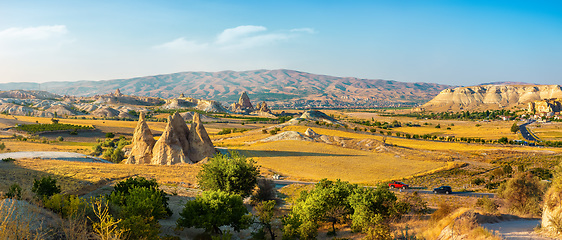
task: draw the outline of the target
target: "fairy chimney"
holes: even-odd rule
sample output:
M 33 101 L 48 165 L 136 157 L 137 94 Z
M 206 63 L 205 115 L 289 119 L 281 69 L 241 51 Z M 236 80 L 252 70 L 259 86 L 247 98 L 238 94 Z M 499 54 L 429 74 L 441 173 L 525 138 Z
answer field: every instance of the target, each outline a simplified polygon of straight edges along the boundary
M 168 123 L 166 127 L 159 140 L 155 144 L 153 150 L 153 157 L 150 164 L 159 165 L 170 165 L 180 163 L 192 163 L 189 158 L 183 150 L 182 141 L 178 132 L 179 130 L 181 133 L 181 128 L 177 129 L 178 127 L 174 125 L 171 115 L 168 119 Z
M 128 164 L 147 164 L 151 162 L 152 156 L 152 149 L 156 142 L 153 137 L 152 133 L 144 119 L 144 113 L 141 113 L 136 127 L 134 131 L 132 140 L 133 146 L 126 162 Z
M 241 94 L 241 95 L 239 99 L 238 104 L 240 104 L 242 109 L 246 109 L 253 110 L 253 107 L 250 101 L 250 99 L 245 91 Z
M 182 116 L 177 112 L 176 111 L 172 117 L 172 124 L 176 132 L 176 134 L 180 143 L 182 147 L 183 152 L 187 155 L 189 151 L 189 139 L 188 141 L 189 135 L 189 130 Z
M 189 157 L 193 162 L 198 162 L 208 157 L 212 157 L 215 153 L 215 149 L 213 144 L 206 131 L 201 121 L 198 113 L 194 113 L 191 129 L 189 133 L 190 146 Z

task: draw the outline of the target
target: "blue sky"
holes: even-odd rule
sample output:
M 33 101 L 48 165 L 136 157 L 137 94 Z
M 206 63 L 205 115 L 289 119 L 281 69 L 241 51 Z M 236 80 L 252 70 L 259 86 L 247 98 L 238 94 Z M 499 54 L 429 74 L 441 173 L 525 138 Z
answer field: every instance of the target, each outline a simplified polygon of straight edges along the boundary
M 547 84 L 562 84 L 562 1 L 427 0 L 345 1 L 145 1 L 116 0 L 112 1 L 0 1 L 0 82 L 35 81 L 34 82 L 115 79 L 187 71 L 247 70 L 284 68 L 336 76 L 394 80 L 408 82 L 430 82 L 465 86 L 494 81 L 514 81 Z

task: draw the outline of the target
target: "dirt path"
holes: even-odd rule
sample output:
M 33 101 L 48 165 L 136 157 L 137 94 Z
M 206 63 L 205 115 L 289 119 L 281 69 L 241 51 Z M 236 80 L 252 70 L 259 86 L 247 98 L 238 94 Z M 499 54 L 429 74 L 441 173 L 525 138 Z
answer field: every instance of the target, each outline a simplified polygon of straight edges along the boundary
M 526 240 L 530 239 L 537 240 L 550 240 L 555 238 L 550 238 L 541 236 L 535 233 L 534 230 L 535 227 L 540 224 L 541 220 L 539 219 L 518 219 L 520 220 L 505 221 L 497 223 L 490 223 L 482 224 L 482 228 L 483 227 L 495 233 L 499 233 L 499 234 L 503 239 L 512 240 Z

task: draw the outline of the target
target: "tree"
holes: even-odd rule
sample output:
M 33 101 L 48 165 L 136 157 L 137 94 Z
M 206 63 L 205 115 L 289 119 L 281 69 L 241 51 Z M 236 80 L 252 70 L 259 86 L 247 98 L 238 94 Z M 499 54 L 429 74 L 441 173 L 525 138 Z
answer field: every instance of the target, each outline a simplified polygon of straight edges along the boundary
M 511 126 L 511 132 L 516 133 L 520 130 L 520 129 L 516 122 Z
M 119 225 L 121 229 L 128 229 L 128 239 L 159 239 L 160 227 L 158 220 L 167 216 L 166 208 L 162 205 L 162 195 L 156 193 L 153 189 L 142 187 L 134 187 L 129 189 L 129 193 L 122 197 L 124 201 L 121 207 L 118 215 L 122 220 Z
M 350 217 L 352 221 L 352 229 L 356 231 L 367 233 L 374 230 L 380 232 L 380 230 L 385 230 L 386 228 L 377 229 L 377 227 L 383 227 L 391 216 L 398 214 L 395 208 L 395 204 L 397 199 L 394 193 L 390 192 L 387 188 L 380 186 L 376 189 L 370 188 L 359 188 L 350 196 L 349 201 L 353 211 L 352 215 Z
M 45 197 L 49 197 L 53 195 L 61 192 L 61 191 L 60 187 L 56 185 L 56 179 L 52 178 L 49 175 L 48 177 L 44 177 L 38 180 L 39 179 L 34 179 L 32 190 L 32 192 L 36 194 L 36 196 L 42 199 Z
M 114 133 L 110 132 L 107 132 L 105 135 L 106 138 L 114 138 L 115 137 Z
M 283 219 L 284 227 L 283 231 L 285 236 L 303 239 L 312 239 L 316 237 L 319 222 L 324 221 L 332 223 L 332 229 L 329 234 L 336 234 L 335 224 L 339 222 L 353 211 L 347 198 L 358 188 L 357 185 L 338 180 L 334 182 L 323 178 L 311 191 L 303 191 L 298 199 L 294 203 L 290 213 Z
M 190 227 L 205 228 L 206 231 L 221 234 L 220 226 L 230 226 L 236 231 L 248 228 L 250 223 L 250 217 L 240 195 L 222 191 L 206 191 L 195 199 L 186 203 L 184 208 L 180 214 L 180 217 L 177 221 L 177 227 Z
M 262 230 L 261 231 L 267 230 L 270 235 L 271 239 L 274 240 L 276 236 L 274 232 L 273 226 L 272 223 L 274 217 L 275 211 L 275 206 L 276 202 L 273 200 L 268 200 L 270 201 L 265 201 L 257 203 L 254 209 L 256 211 L 256 215 L 258 219 L 258 224 L 259 222 L 262 226 Z
M 241 195 L 243 198 L 249 196 L 257 184 L 257 176 L 259 175 L 259 171 L 253 160 L 249 159 L 235 151 L 230 152 L 230 156 L 219 153 L 209 160 L 209 162 L 203 165 L 197 176 L 199 186 L 204 190 L 223 191 Z

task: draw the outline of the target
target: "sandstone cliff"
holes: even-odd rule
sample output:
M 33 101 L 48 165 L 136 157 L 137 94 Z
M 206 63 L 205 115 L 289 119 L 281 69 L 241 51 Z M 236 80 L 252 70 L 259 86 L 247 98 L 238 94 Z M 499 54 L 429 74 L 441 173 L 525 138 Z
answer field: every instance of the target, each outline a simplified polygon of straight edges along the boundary
M 419 110 L 430 111 L 480 111 L 484 110 L 508 108 L 515 106 L 522 107 L 527 107 L 527 103 L 538 100 L 554 98 L 562 98 L 562 88 L 558 85 L 486 85 L 482 86 L 462 87 L 451 89 L 446 89 L 434 98 L 419 108 Z

